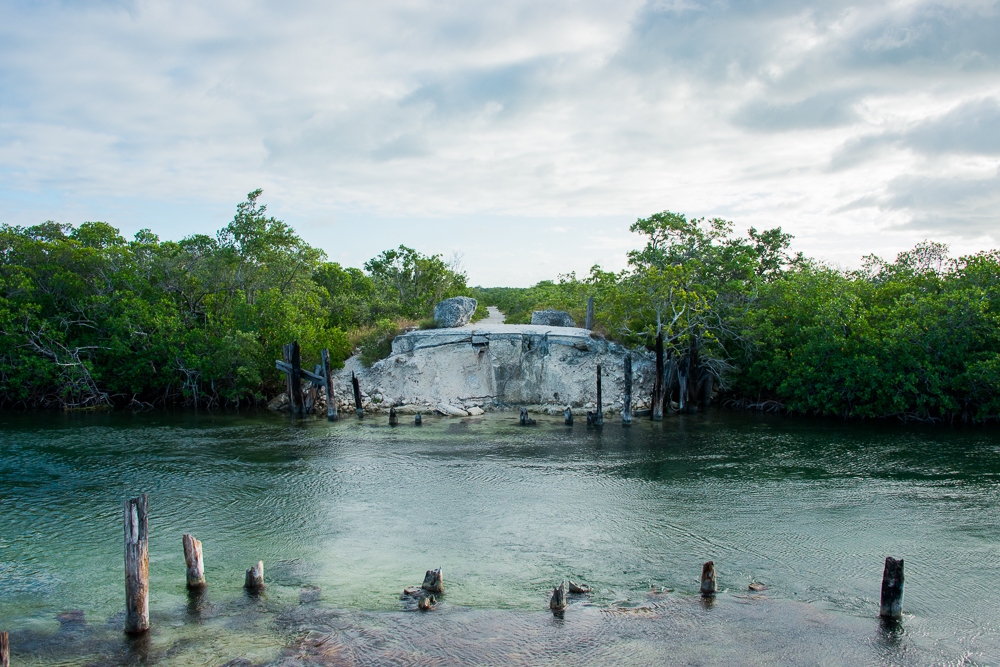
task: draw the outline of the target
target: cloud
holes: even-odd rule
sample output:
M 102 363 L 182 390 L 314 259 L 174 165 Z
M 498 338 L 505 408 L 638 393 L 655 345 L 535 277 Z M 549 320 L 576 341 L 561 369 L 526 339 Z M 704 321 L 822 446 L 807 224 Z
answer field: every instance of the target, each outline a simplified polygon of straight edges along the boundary
M 894 230 L 902 246 L 912 245 L 907 224 L 924 219 L 920 207 L 903 201 L 922 178 L 960 190 L 957 158 L 979 161 L 968 177 L 981 180 L 985 162 L 998 156 L 1000 27 L 997 2 L 847 2 L 696 0 L 583 0 L 414 3 L 402 0 L 361 3 L 291 0 L 286 3 L 174 0 L 67 3 L 0 2 L 0 214 L 4 221 L 107 219 L 127 231 L 149 226 L 166 238 L 203 230 L 259 185 L 273 213 L 289 221 L 332 255 L 361 264 L 384 237 L 435 252 L 470 238 L 480 220 L 502 219 L 519 233 L 564 227 L 566 270 L 589 269 L 573 261 L 619 261 L 627 248 L 606 242 L 607 231 L 659 210 L 732 217 L 740 227 L 780 225 L 803 240 L 806 253 L 859 256 L 854 230 Z M 469 270 L 522 282 L 551 275 L 555 254 L 544 266 L 466 240 Z M 964 210 L 983 227 L 986 211 L 969 192 Z M 184 214 L 161 222 L 180 200 Z M 504 235 L 490 245 L 524 243 Z M 367 228 L 392 226 L 372 240 Z M 586 245 L 598 237 L 601 253 Z M 948 234 L 962 225 L 940 225 Z

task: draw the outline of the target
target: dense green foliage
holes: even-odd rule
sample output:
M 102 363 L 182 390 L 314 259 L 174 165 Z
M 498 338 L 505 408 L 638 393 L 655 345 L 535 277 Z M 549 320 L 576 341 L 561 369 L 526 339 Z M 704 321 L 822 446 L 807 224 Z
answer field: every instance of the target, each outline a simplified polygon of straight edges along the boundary
M 51 222 L 25 228 L 0 225 L 0 405 L 96 407 L 106 405 L 173 403 L 216 405 L 258 402 L 281 390 L 284 381 L 274 367 L 283 343 L 298 340 L 304 352 L 304 366 L 317 361 L 319 349 L 328 348 L 337 365 L 350 354 L 353 341 L 405 318 L 428 315 L 435 297 L 464 291 L 465 276 L 443 264 L 439 256 L 427 257 L 403 246 L 370 261 L 367 273 L 324 261 L 324 253 L 301 240 L 287 224 L 266 215 L 257 190 L 238 206 L 233 221 L 214 236 L 194 235 L 179 242 L 163 241 L 144 229 L 130 242 L 104 222 L 87 222 L 77 227 Z
M 473 288 L 474 295 L 506 312 L 510 323 L 528 322 L 532 309 L 557 308 L 582 317 L 587 296 L 595 296 L 598 330 L 629 345 L 652 346 L 658 333 L 663 335 L 666 354 L 681 360 L 693 355 L 715 378 L 731 403 L 808 414 L 862 418 L 883 417 L 930 421 L 1000 419 L 1000 253 L 995 251 L 949 260 L 944 246 L 926 242 L 888 262 L 868 256 L 861 271 L 840 271 L 788 252 L 792 238 L 778 228 L 761 232 L 751 229 L 745 238 L 734 235 L 732 223 L 722 220 L 689 219 L 669 211 L 638 220 L 631 229 L 647 237 L 646 246 L 630 253 L 628 269 L 607 273 L 596 265 L 583 281 L 571 275 L 528 288 Z

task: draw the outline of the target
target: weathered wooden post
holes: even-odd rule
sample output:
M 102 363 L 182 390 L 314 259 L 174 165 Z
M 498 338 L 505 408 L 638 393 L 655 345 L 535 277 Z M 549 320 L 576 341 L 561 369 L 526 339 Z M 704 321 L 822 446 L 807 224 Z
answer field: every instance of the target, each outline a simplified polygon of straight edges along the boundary
M 291 387 L 289 396 L 290 402 L 290 412 L 294 415 L 303 414 L 301 383 L 301 358 L 299 345 L 297 341 L 293 341 L 291 345 L 291 353 L 290 357 L 291 371 L 289 374 Z
M 896 559 L 888 556 L 885 561 L 881 592 L 880 611 L 880 616 L 890 620 L 897 620 L 901 618 L 901 608 L 903 595 L 904 577 L 904 559 Z
M 291 412 L 292 406 L 292 391 L 291 374 L 289 371 L 285 371 L 286 387 L 286 393 L 289 399 L 289 409 Z M 291 344 L 286 344 L 282 346 L 282 361 L 290 367 L 292 354 L 291 348 Z
M 440 567 L 434 570 L 427 570 L 421 588 L 430 592 L 439 594 L 443 593 L 443 580 L 441 568 Z
M 564 411 L 564 425 L 573 425 L 573 415 L 572 411 L 571 406 L 567 406 Z
M 148 551 L 148 525 L 147 521 L 148 495 L 144 493 L 139 497 L 126 500 L 124 504 L 124 517 L 125 545 L 124 553 L 126 582 L 126 607 L 125 632 L 131 634 L 143 633 L 149 629 L 149 574 Z
M 590 296 L 587 300 L 587 305 L 585 327 L 588 330 L 593 330 L 594 324 L 594 297 Z
M 9 638 L 7 632 L 0 632 L 0 667 L 9 667 Z
M 398 420 L 396 412 L 394 407 L 390 407 L 389 418 L 389 426 L 395 426 L 398 424 Z
M 714 561 L 708 561 L 703 566 L 700 590 L 702 596 L 707 598 L 715 596 L 717 588 L 716 581 L 716 574 L 714 566 Z
M 549 606 L 552 611 L 560 611 L 565 609 L 566 605 L 566 584 L 564 579 L 561 584 L 553 589 L 550 601 Z
M 601 364 L 597 364 L 597 378 L 596 382 L 597 400 L 597 411 L 596 423 L 599 425 L 603 424 L 603 414 L 602 383 L 602 368 Z
M 520 426 L 526 426 L 535 425 L 536 421 L 528 416 L 527 408 L 522 407 L 520 411 L 519 422 Z
M 259 561 L 245 572 L 245 588 L 250 592 L 257 592 L 262 590 L 265 586 L 263 576 L 263 562 Z
M 363 418 L 363 414 L 362 401 L 359 381 L 354 372 L 352 370 L 352 380 L 353 390 L 357 414 L 359 418 Z
M 632 421 L 632 364 L 631 355 L 629 352 L 624 359 L 624 396 L 623 403 L 622 422 L 624 426 L 629 426 Z
M 664 399 L 663 395 L 665 391 L 664 382 L 663 332 L 659 331 L 656 338 L 655 350 L 656 360 L 656 366 L 651 404 L 651 419 L 654 421 L 661 421 L 663 416 L 664 409 L 663 407 Z
M 327 415 L 328 421 L 339 421 L 339 413 L 334 389 L 334 385 L 328 349 L 322 349 L 321 355 L 322 374 L 325 380 L 327 400 Z
M 206 585 L 203 560 L 202 543 L 189 534 L 184 534 L 182 538 L 187 571 L 186 577 L 187 581 L 187 588 L 191 590 L 198 590 L 204 588 Z
M 414 424 L 417 426 L 421 426 L 422 424 L 422 416 L 420 412 L 418 412 L 415 416 L 414 420 Z

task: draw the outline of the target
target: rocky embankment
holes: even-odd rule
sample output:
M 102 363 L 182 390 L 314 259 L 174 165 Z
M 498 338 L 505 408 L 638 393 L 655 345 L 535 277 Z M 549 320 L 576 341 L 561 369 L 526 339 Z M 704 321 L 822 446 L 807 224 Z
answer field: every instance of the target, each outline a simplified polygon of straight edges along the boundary
M 556 413 L 567 407 L 596 410 L 596 366 L 601 363 L 603 410 L 607 413 L 621 410 L 624 385 L 623 360 L 628 351 L 622 346 L 593 335 L 591 331 L 573 327 L 484 323 L 460 327 L 414 331 L 395 338 L 392 355 L 364 369 L 356 355 L 335 375 L 336 394 L 342 410 L 354 410 L 352 372 L 358 376 L 365 410 L 386 411 L 392 406 L 401 414 L 432 411 L 459 416 L 528 405 L 530 411 Z M 633 352 L 633 409 L 648 408 L 654 373 L 654 362 L 648 355 Z

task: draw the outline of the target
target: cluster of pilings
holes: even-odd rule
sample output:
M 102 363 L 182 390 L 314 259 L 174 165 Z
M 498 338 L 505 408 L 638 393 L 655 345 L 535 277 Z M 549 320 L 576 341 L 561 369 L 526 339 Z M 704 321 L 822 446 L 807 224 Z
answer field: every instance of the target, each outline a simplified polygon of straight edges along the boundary
M 126 613 L 124 631 L 131 635 L 143 634 L 150 629 L 149 608 L 148 495 L 144 493 L 138 497 L 126 500 L 124 506 L 124 550 L 126 589 Z M 882 582 L 879 615 L 885 620 L 895 622 L 901 620 L 904 577 L 903 572 L 903 559 L 886 557 Z M 189 534 L 183 534 L 182 541 L 186 565 L 186 585 L 191 592 L 198 592 L 206 587 L 202 543 Z M 437 599 L 430 593 L 443 594 L 443 576 L 440 568 L 427 571 L 421 588 L 405 588 L 403 596 L 418 599 L 418 609 L 426 611 L 432 608 Z M 567 605 L 567 594 L 588 594 L 591 588 L 570 582 L 568 586 L 565 581 L 554 588 L 549 603 L 549 609 L 561 614 Z M 244 588 L 251 594 L 257 594 L 265 588 L 263 561 L 258 561 L 245 571 Z M 715 562 L 709 561 L 702 566 L 700 593 L 705 598 L 713 598 L 717 592 Z M 0 632 L 0 667 L 9 667 L 9 640 L 7 632 Z M 751 583 L 751 590 L 757 590 Z

